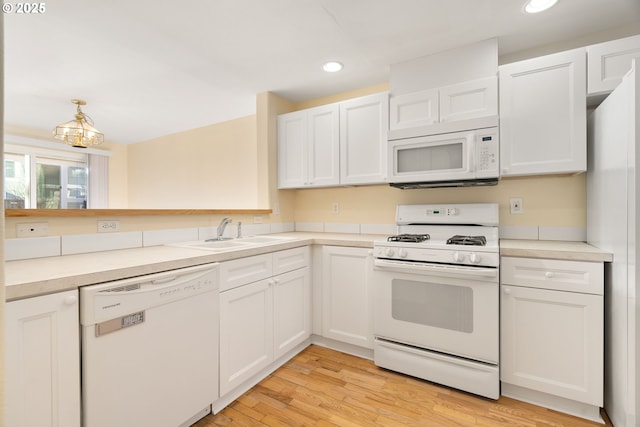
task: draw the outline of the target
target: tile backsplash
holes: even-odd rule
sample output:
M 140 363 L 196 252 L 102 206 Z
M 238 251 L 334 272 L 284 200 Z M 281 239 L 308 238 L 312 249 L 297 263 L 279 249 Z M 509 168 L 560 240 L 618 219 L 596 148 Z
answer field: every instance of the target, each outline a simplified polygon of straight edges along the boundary
M 199 227 L 106 233 L 99 233 L 57 236 L 5 239 L 5 260 L 9 261 L 112 250 L 163 245 L 164 244 L 208 239 L 216 237 L 217 227 Z M 312 232 L 393 235 L 396 231 L 396 224 L 367 224 L 345 223 L 300 222 L 294 223 L 249 224 L 241 226 L 242 236 L 247 236 L 295 231 Z M 511 226 L 500 226 L 500 239 L 507 239 L 586 241 L 586 229 L 582 227 Z M 224 231 L 224 237 L 236 237 L 238 233 L 238 224 L 230 224 Z

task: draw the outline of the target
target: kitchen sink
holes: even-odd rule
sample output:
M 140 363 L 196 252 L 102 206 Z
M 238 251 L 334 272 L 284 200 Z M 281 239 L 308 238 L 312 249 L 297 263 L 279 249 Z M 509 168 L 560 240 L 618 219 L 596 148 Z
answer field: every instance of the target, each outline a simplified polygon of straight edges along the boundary
M 255 236 L 251 237 L 241 237 L 234 241 L 246 243 L 252 243 L 256 244 L 261 243 L 273 243 L 285 241 L 291 239 L 290 237 L 274 236 Z
M 174 246 L 208 250 L 211 251 L 222 251 L 247 248 L 281 242 L 292 239 L 291 237 L 273 236 L 252 236 L 226 240 L 200 241 L 195 241 L 167 244 L 170 246 Z
M 239 249 L 243 247 L 247 247 L 251 245 L 247 243 L 243 243 L 233 240 L 218 240 L 214 241 L 199 241 L 187 242 L 181 243 L 169 244 L 169 246 L 173 246 L 186 247 L 198 249 L 204 249 L 212 251 L 221 251 L 233 249 Z

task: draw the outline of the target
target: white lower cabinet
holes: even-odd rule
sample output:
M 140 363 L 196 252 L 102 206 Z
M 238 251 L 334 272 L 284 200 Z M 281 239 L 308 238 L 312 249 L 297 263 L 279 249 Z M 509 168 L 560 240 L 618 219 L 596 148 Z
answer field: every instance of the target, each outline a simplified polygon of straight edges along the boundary
M 78 292 L 75 290 L 10 302 L 5 305 L 5 395 L 5 425 L 15 427 L 80 426 L 80 361 Z
M 502 275 L 501 294 L 501 377 L 503 394 L 551 407 L 588 418 L 598 418 L 603 399 L 603 263 L 503 257 L 501 264 Z
M 372 253 L 371 249 L 367 248 L 324 246 L 322 250 L 322 335 L 327 338 L 371 349 L 373 348 L 373 320 L 371 308 L 371 301 Z
M 220 308 L 220 395 L 224 396 L 235 388 L 259 373 L 277 359 L 296 347 L 310 336 L 310 294 L 309 247 L 302 247 L 220 263 L 221 279 Z M 246 277 L 244 283 L 238 278 Z
M 220 293 L 220 394 L 224 395 L 238 385 L 267 366 L 273 359 L 273 294 L 270 279 L 266 279 Z

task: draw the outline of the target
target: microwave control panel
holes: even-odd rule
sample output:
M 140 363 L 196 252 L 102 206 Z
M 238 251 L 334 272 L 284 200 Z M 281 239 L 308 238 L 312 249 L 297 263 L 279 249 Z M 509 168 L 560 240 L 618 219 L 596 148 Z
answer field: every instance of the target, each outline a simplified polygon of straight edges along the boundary
M 476 153 L 478 177 L 482 177 L 485 173 L 492 176 L 498 171 L 499 165 L 499 141 L 497 129 L 484 131 L 478 131 L 476 137 Z

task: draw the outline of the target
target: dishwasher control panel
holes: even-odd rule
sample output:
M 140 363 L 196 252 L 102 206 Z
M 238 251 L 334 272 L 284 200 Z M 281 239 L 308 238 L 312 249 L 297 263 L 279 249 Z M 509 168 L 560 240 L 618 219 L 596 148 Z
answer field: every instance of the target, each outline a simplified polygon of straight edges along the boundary
M 110 329 L 117 326 L 121 320 L 122 327 L 126 327 L 125 323 L 134 324 L 144 321 L 144 314 L 135 316 L 146 308 L 166 304 L 172 301 L 196 296 L 202 293 L 218 291 L 218 279 L 217 264 L 206 264 L 199 266 L 191 267 L 127 279 L 80 288 L 80 318 L 82 325 L 113 321 L 105 328 Z M 125 322 L 121 319 L 130 319 Z

